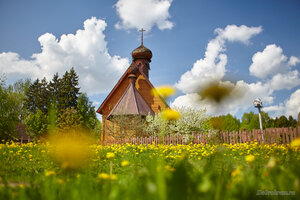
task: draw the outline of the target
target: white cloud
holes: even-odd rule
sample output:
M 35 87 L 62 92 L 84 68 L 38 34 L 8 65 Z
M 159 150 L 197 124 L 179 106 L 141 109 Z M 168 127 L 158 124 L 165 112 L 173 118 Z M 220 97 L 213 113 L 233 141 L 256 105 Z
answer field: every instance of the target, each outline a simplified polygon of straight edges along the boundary
M 169 9 L 173 0 L 119 0 L 115 5 L 118 14 L 121 20 L 115 26 L 116 28 L 123 29 L 129 29 L 134 28 L 139 29 L 143 28 L 149 30 L 156 25 L 160 30 L 167 29 L 172 29 L 174 24 L 168 20 L 170 18 Z
M 241 80 L 235 84 L 231 83 L 228 84 L 232 84 L 234 88 L 229 96 L 219 103 L 217 103 L 208 99 L 202 99 L 200 95 L 196 93 L 189 93 L 178 97 L 173 101 L 171 105 L 172 107 L 177 106 L 175 107 L 187 106 L 192 107 L 196 109 L 203 108 L 207 108 L 207 114 L 212 115 L 221 115 L 229 113 L 235 114 L 239 111 L 244 111 L 253 106 L 253 100 L 260 96 L 264 104 L 268 105 L 273 103 L 273 97 L 271 96 L 273 91 L 269 88 L 268 84 L 264 84 L 260 82 L 254 83 L 249 84 Z
M 217 28 L 215 31 L 218 35 L 220 37 L 231 42 L 242 42 L 240 43 L 248 44 L 251 37 L 258 34 L 262 31 L 262 27 L 261 26 L 257 27 L 248 27 L 244 25 L 239 26 L 233 25 L 227 25 L 225 29 Z
M 52 33 L 46 33 L 38 38 L 42 49 L 41 53 L 32 54 L 32 60 L 27 60 L 23 59 L 16 53 L 9 52 L 0 54 L 0 71 L 6 74 L 7 79 L 34 78 L 32 79 L 46 77 L 49 81 L 57 71 L 61 75 L 72 67 L 74 67 L 75 71 L 79 74 L 80 85 L 83 91 L 89 94 L 102 93 L 113 87 L 113 85 L 124 71 L 129 64 L 128 58 L 121 58 L 118 56 L 111 56 L 108 51 L 107 44 L 105 40 L 105 36 L 103 32 L 106 27 L 106 21 L 93 17 L 84 21 L 84 29 L 77 30 L 75 34 L 62 35 L 59 41 Z
M 208 114 L 215 114 L 236 113 L 240 109 L 246 109 L 252 106 L 252 100 L 258 97 L 263 98 L 266 103 L 271 103 L 274 99 L 270 96 L 272 92 L 267 85 L 260 82 L 253 84 L 248 84 L 243 81 L 238 81 L 234 86 L 231 82 L 233 88 L 234 88 L 229 97 L 220 103 L 216 103 L 200 97 L 197 92 L 208 85 L 212 82 L 226 83 L 222 81 L 226 73 L 227 55 L 224 53 L 226 49 L 225 45 L 226 41 L 235 42 L 240 42 L 246 44 L 248 44 L 251 37 L 258 34 L 262 31 L 262 27 L 251 27 L 243 26 L 229 25 L 224 29 L 218 28 L 214 31 L 217 33 L 217 37 L 213 39 L 208 43 L 205 54 L 205 57 L 195 62 L 191 70 L 188 71 L 183 74 L 180 79 L 175 85 L 179 89 L 186 94 L 175 99 L 171 106 L 191 106 L 195 108 L 199 107 L 206 108 Z
M 299 72 L 296 70 L 283 74 L 277 74 L 274 76 L 272 78 L 269 82 L 272 89 L 277 90 L 287 89 L 291 89 L 299 85 L 300 85 L 300 83 Z
M 293 66 L 298 65 L 296 64 L 300 63 L 300 59 L 294 56 L 291 56 L 289 61 L 288 65 Z
M 249 69 L 250 73 L 255 76 L 259 78 L 264 78 L 275 75 L 279 73 L 287 73 L 292 68 L 290 67 L 296 65 L 299 61 L 299 59 L 293 56 L 288 60 L 287 56 L 284 55 L 283 52 L 282 48 L 275 45 L 276 44 L 270 44 L 272 45 L 267 45 L 263 51 L 255 53 L 252 58 L 253 63 L 251 65 Z
M 297 119 L 297 117 L 300 111 L 300 88 L 293 93 L 291 94 L 289 99 L 285 100 L 283 103 L 279 103 L 279 105 L 275 105 L 266 107 L 263 108 L 263 111 L 267 112 L 271 112 L 271 116 L 275 117 L 276 116 L 284 115 L 287 117 L 291 115 L 292 117 Z M 272 113 L 273 111 L 273 115 Z
M 300 111 L 300 89 L 297 90 L 293 93 L 291 94 L 290 99 L 287 100 L 286 105 L 286 113 L 285 111 L 286 116 L 292 115 L 295 118 L 297 118 L 298 114 Z
M 262 52 L 258 52 L 253 55 L 252 60 L 253 61 L 249 68 L 250 74 L 262 79 L 269 79 L 267 80 L 269 83 L 271 88 L 275 90 L 290 89 L 300 85 L 300 81 L 299 72 L 296 70 L 292 70 L 292 66 L 296 65 L 300 62 L 299 58 L 292 56 L 288 59 L 288 58 L 283 52 L 282 48 L 275 45 L 276 44 L 272 44 L 266 46 Z
M 249 43 L 249 39 L 262 31 L 262 27 L 251 27 L 243 26 L 229 25 L 224 29 L 218 28 L 214 31 L 217 33 L 217 37 L 209 42 L 207 46 L 204 58 L 199 60 L 195 62 L 191 70 L 188 71 L 183 74 L 178 82 L 175 86 L 180 90 L 186 93 L 191 93 L 198 89 L 202 86 L 209 82 L 221 80 L 224 76 L 226 72 L 225 68 L 227 63 L 227 55 L 223 53 L 225 50 L 225 41 L 236 41 L 244 43 Z

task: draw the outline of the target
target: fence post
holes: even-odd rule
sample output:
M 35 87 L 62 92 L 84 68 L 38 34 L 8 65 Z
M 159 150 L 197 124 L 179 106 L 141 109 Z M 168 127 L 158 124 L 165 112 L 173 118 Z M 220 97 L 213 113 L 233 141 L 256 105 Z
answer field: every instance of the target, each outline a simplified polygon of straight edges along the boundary
M 289 133 L 288 128 L 284 128 L 286 139 L 287 144 L 291 143 L 290 142 L 289 139 Z

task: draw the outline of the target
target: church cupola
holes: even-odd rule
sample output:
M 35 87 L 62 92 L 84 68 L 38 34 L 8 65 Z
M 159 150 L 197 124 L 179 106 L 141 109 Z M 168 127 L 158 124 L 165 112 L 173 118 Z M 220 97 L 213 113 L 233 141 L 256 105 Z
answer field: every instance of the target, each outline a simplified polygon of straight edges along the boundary
M 145 30 L 143 29 L 139 31 L 141 31 L 142 32 L 141 37 L 141 45 L 137 48 L 133 50 L 131 54 L 132 54 L 132 59 L 134 63 L 138 66 L 139 70 L 143 72 L 146 77 L 149 78 L 149 73 L 150 67 L 149 63 L 151 62 L 152 54 L 151 50 L 144 46 L 143 43 L 143 33 Z

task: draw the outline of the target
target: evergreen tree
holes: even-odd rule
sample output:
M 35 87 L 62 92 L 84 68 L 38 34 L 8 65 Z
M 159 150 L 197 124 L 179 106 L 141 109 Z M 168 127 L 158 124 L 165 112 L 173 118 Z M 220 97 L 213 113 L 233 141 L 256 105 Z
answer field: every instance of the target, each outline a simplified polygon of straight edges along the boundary
M 67 131 L 70 129 L 76 128 L 80 128 L 82 125 L 82 118 L 74 107 L 70 107 L 72 108 L 67 108 L 62 112 L 58 115 L 57 122 L 57 128 L 61 130 Z
M 79 95 L 77 102 L 77 110 L 82 119 L 82 125 L 86 128 L 93 130 L 96 128 L 97 124 L 97 119 L 95 111 L 95 108 L 89 100 L 85 93 L 83 93 Z
M 50 101 L 50 94 L 48 88 L 48 84 L 45 78 L 41 81 L 38 79 L 33 83 L 31 84 L 25 94 L 26 95 L 25 102 L 26 103 L 24 103 L 27 110 L 32 113 L 36 113 L 38 109 L 39 110 L 40 110 L 45 114 L 47 114 Z
M 294 129 L 297 125 L 297 120 L 295 119 L 290 115 L 288 119 L 289 125 L 289 127 L 294 127 Z
M 74 69 L 73 68 L 68 72 L 67 70 L 61 79 L 57 73 L 53 76 L 52 80 L 48 83 L 45 78 L 40 81 L 39 79 L 30 84 L 25 94 L 25 106 L 28 111 L 26 122 L 29 131 L 33 133 L 41 134 L 47 131 L 47 127 L 49 127 L 49 120 L 42 117 L 41 112 L 45 116 L 51 115 L 51 127 L 55 126 L 55 125 L 61 129 L 65 126 L 68 127 L 74 126 L 75 127 L 82 126 L 91 130 L 96 130 L 99 125 L 94 108 L 86 95 L 87 94 L 80 94 L 79 82 L 79 78 Z M 33 120 L 37 120 L 36 124 Z
M 57 105 L 58 103 L 59 96 L 60 90 L 61 86 L 60 88 L 61 78 L 60 80 L 59 76 L 57 72 L 53 77 L 53 79 L 49 82 L 48 87 L 49 92 L 51 99 L 51 104 Z
M 79 85 L 78 76 L 73 68 L 72 68 L 69 73 L 67 70 L 60 82 L 60 90 L 58 100 L 58 109 L 60 110 L 68 108 L 72 108 L 72 107 L 76 108 L 77 104 L 77 99 L 79 95 L 79 90 L 81 89 L 77 86 Z

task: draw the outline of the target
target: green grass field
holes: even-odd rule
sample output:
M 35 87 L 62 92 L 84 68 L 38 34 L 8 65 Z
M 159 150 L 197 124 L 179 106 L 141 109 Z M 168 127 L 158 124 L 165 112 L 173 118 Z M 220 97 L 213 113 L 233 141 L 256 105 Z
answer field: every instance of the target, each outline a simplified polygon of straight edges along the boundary
M 31 143 L 20 145 L 13 143 L 0 144 L 0 199 L 86 199 L 174 199 L 280 199 L 284 198 L 291 199 L 299 199 L 300 191 L 300 148 L 291 146 L 275 145 L 242 144 L 230 145 L 225 144 L 215 145 L 151 145 L 147 146 L 127 144 L 110 146 L 90 145 L 85 148 L 77 147 L 75 143 L 65 141 L 61 144 L 37 143 Z M 59 145 L 64 147 L 62 152 Z

